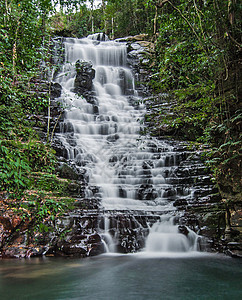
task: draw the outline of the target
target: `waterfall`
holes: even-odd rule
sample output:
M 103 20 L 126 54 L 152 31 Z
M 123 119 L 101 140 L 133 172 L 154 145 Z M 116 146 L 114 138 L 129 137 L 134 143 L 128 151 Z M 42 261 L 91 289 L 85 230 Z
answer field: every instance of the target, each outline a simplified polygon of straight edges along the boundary
M 175 168 L 182 161 L 182 154 L 176 152 L 171 143 L 140 135 L 142 127 L 140 122 L 145 112 L 145 107 L 135 88 L 134 76 L 127 64 L 127 51 L 125 43 L 107 40 L 104 36 L 100 34 L 81 39 L 66 38 L 64 42 L 65 52 L 65 62 L 55 81 L 62 85 L 62 95 L 60 100 L 65 108 L 65 118 L 61 125 L 61 131 L 57 135 L 65 148 L 65 156 L 67 160 L 74 162 L 77 168 L 84 169 L 88 183 L 85 193 L 86 198 L 95 198 L 100 200 L 100 210 L 104 215 L 104 225 L 100 229 L 107 248 L 111 251 L 115 251 L 117 240 L 122 237 L 121 247 L 133 252 L 143 245 L 142 238 L 145 239 L 148 234 L 144 251 L 173 251 L 184 252 L 194 250 L 196 241 L 191 230 L 185 234 L 179 231 L 179 225 L 174 223 L 174 217 L 177 213 L 173 202 L 179 199 L 186 201 L 192 197 L 192 190 L 185 185 L 179 183 L 174 172 Z M 77 60 L 80 64 L 88 63 L 95 71 L 92 87 L 79 96 L 75 89 L 76 67 Z M 141 238 L 136 238 L 142 230 Z M 130 216 L 129 221 L 124 215 Z M 166 217 L 162 218 L 163 213 Z M 114 227 L 119 233 L 115 232 Z
M 174 225 L 173 218 L 162 218 L 154 224 L 150 230 L 150 232 L 146 241 L 146 245 L 145 250 L 147 252 L 180 252 L 197 251 L 197 242 L 198 236 L 193 231 L 186 228 L 186 232 L 181 233 L 178 225 Z

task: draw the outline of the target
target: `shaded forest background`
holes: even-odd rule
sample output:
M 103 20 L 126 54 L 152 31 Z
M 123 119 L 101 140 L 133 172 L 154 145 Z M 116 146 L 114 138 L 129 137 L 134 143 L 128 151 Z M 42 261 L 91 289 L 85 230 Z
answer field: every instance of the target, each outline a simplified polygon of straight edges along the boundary
M 47 116 L 50 112 L 50 97 L 51 75 L 55 67 L 51 63 L 52 36 L 70 36 L 80 38 L 94 32 L 104 32 L 112 39 L 132 35 L 147 34 L 147 39 L 156 45 L 147 68 L 150 73 L 149 87 L 155 96 L 151 102 L 150 107 L 145 119 L 151 135 L 170 136 L 190 141 L 197 146 L 204 145 L 204 159 L 210 169 L 224 199 L 229 205 L 238 204 L 241 198 L 241 104 L 241 2 L 236 0 L 113 0 L 103 1 L 97 6 L 94 1 L 56 0 L 5 0 L 0 2 L 0 189 L 2 197 L 12 199 L 12 205 L 21 210 L 22 217 L 36 217 L 36 227 L 47 216 L 53 218 L 69 206 L 69 199 L 65 199 L 64 183 L 58 179 L 55 154 L 51 147 L 51 134 Z M 165 95 L 169 95 L 170 108 L 169 115 L 164 112 L 159 100 Z M 47 131 L 44 137 L 38 136 L 35 126 L 42 127 Z M 47 121 L 43 122 L 43 115 Z

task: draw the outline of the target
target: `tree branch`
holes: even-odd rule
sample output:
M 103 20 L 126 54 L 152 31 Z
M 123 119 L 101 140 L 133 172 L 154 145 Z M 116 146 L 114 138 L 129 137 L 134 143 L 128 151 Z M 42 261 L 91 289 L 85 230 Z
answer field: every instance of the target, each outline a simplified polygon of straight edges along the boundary
M 195 9 L 199 19 L 199 22 L 202 33 L 204 40 L 206 39 L 204 33 L 202 26 L 201 18 L 196 2 L 196 0 L 193 0 Z

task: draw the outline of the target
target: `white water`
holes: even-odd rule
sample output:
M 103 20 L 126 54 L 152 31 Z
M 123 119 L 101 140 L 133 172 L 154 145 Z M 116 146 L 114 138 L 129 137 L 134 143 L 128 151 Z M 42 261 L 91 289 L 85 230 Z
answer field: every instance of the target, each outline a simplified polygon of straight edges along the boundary
M 95 40 L 96 36 L 92 35 L 91 37 L 78 40 L 70 38 L 65 40 L 65 63 L 62 71 L 55 80 L 63 86 L 62 99 L 63 104 L 66 108 L 65 120 L 62 126 L 63 133 L 58 135 L 67 150 L 67 158 L 73 160 L 78 165 L 87 170 L 89 181 L 89 186 L 97 186 L 100 190 L 94 194 L 91 188 L 87 188 L 86 197 L 100 197 L 104 211 L 143 211 L 162 212 L 175 210 L 168 196 L 168 189 L 175 198 L 179 193 L 188 198 L 191 192 L 184 189 L 180 191 L 175 187 L 166 183 L 165 177 L 176 163 L 176 156 L 171 146 L 163 142 L 140 137 L 141 120 L 145 110 L 136 92 L 134 78 L 131 71 L 126 64 L 127 56 L 125 44 L 112 41 L 99 42 Z M 145 252 L 185 252 L 196 250 L 194 247 L 196 238 L 194 233 L 189 233 L 188 237 L 178 232 L 178 226 L 174 225 L 171 216 L 164 221 L 161 220 L 152 226 L 145 247 Z M 90 103 L 83 97 L 78 96 L 73 92 L 75 72 L 75 64 L 77 60 L 91 62 L 96 72 L 93 87 L 95 98 L 95 105 Z M 109 233 L 108 216 L 105 222 L 105 231 L 103 235 L 107 249 L 115 252 L 115 242 Z M 150 196 L 143 197 L 139 190 L 151 186 Z M 133 103 L 137 102 L 135 107 L 129 103 L 130 96 Z
M 179 232 L 178 225 L 174 225 L 173 218 L 162 218 L 152 226 L 149 233 L 146 243 L 145 252 L 163 252 L 161 253 L 170 252 L 182 252 L 197 251 L 197 243 L 198 235 L 193 232 L 192 230 L 188 230 L 187 236 Z

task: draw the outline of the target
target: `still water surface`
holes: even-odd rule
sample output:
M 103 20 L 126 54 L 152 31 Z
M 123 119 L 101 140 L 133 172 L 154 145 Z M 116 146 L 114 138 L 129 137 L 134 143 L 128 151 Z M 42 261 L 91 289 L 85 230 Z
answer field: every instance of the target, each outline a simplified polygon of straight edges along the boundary
M 107 255 L 85 259 L 65 259 L 47 258 L 24 260 L 0 260 L 0 299 L 8 300 L 21 300 L 25 299 L 42 300 L 91 299 L 111 300 L 148 299 L 152 300 L 161 299 L 231 299 L 242 299 L 242 261 L 222 256 L 201 254 L 201 255 L 173 257 L 169 255 L 165 257 L 142 255 Z

